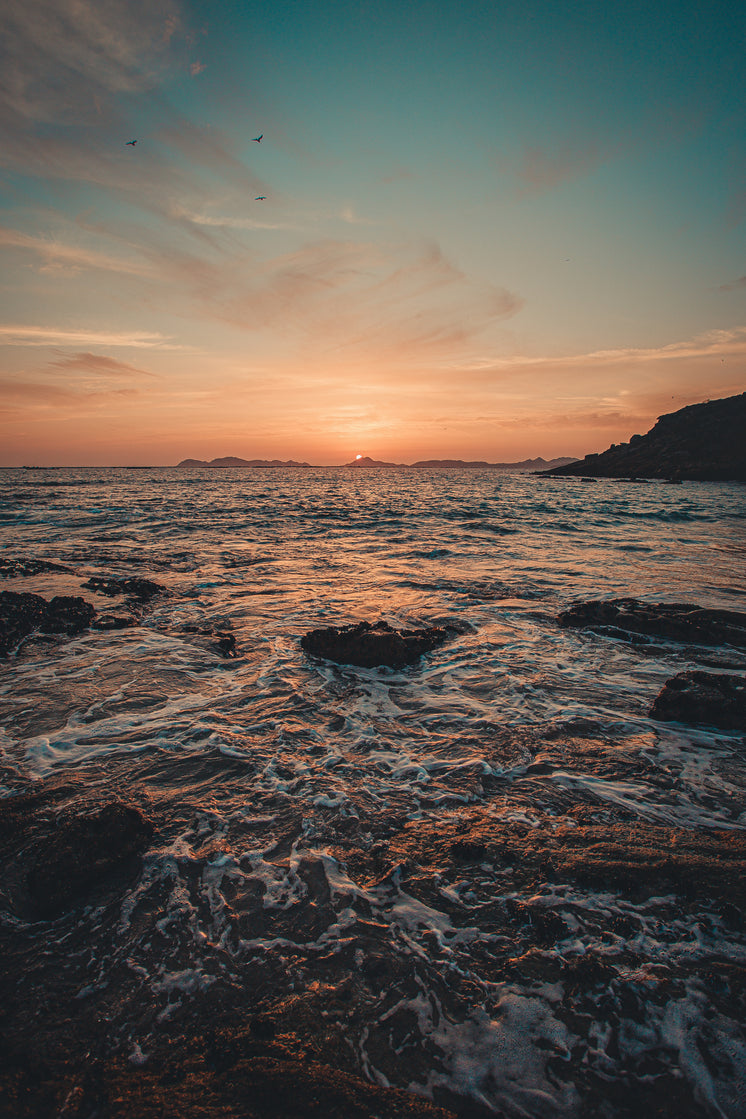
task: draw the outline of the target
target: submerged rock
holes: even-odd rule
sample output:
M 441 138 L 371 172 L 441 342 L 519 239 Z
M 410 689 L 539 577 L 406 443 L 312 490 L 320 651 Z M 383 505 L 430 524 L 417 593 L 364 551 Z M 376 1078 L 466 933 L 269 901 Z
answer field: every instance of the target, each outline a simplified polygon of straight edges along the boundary
M 35 631 L 46 633 L 74 635 L 88 628 L 95 617 L 95 608 L 80 596 L 56 596 L 49 602 L 37 594 L 2 591 L 0 595 L 0 655 L 6 655 L 26 636 Z
M 70 568 L 54 562 L 41 559 L 21 558 L 4 559 L 0 559 L 0 576 L 9 578 L 34 576 L 41 573 L 55 572 L 72 573 Z
M 373 624 L 366 622 L 343 627 L 331 627 L 313 630 L 301 638 L 301 646 L 307 654 L 340 663 L 366 667 L 387 666 L 397 668 L 413 663 L 423 654 L 442 644 L 448 636 L 446 629 L 439 627 L 430 627 L 413 630 L 398 630 L 382 620 Z
M 93 576 L 81 585 L 101 595 L 111 596 L 126 595 L 140 602 L 146 602 L 164 590 L 162 586 L 150 580 L 138 577 L 120 578 L 109 576 Z
M 674 721 L 707 724 L 721 728 L 746 731 L 746 678 L 741 676 L 709 673 L 702 671 L 685 671 L 668 680 L 656 699 L 650 711 L 651 717 L 663 721 Z
M 639 634 L 676 641 L 708 645 L 727 644 L 742 648 L 746 647 L 746 614 L 733 611 L 708 609 L 694 604 L 668 603 L 649 604 L 632 598 L 622 598 L 606 601 L 597 600 L 575 604 L 557 617 L 560 626 L 572 628 L 586 628 L 631 640 L 630 634 Z
M 130 878 L 140 870 L 140 856 L 148 845 L 155 829 L 137 808 L 115 800 L 87 815 L 73 817 L 64 821 L 40 843 L 27 876 L 27 884 L 30 906 L 35 915 L 45 918 L 55 916 L 78 904 L 85 904 L 89 894 L 100 886 L 111 887 L 118 877 Z

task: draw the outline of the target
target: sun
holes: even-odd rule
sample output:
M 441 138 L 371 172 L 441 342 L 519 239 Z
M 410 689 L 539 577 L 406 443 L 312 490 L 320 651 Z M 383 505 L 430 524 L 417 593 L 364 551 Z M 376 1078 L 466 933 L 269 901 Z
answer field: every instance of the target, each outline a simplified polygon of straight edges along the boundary
M 356 460 L 358 460 L 362 459 L 363 456 L 361 454 L 357 454 L 356 456 Z

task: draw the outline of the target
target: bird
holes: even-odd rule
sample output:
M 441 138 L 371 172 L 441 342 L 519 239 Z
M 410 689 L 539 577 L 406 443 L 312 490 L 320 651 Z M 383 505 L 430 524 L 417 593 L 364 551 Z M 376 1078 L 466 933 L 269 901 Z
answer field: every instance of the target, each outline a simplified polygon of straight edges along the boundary
M 262 138 L 263 138 L 263 134 L 261 134 L 257 137 L 255 139 L 254 137 L 252 142 L 261 142 Z
M 133 139 L 133 140 L 126 142 L 125 146 L 134 146 L 138 143 L 137 139 Z
M 258 196 L 254 199 L 257 200 L 265 200 L 267 196 Z

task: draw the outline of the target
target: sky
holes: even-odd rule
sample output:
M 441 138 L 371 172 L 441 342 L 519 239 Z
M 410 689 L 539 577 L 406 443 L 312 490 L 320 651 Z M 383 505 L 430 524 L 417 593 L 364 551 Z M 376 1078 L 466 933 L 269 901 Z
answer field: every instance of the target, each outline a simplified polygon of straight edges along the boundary
M 338 464 L 362 455 L 402 463 L 433 457 L 504 461 L 591 453 L 648 430 L 661 413 L 746 390 L 746 5 L 684 0 L 599 3 L 546 0 L 277 0 L 261 2 L 162 0 L 5 0 L 0 47 L 0 465 L 166 465 L 227 455 Z

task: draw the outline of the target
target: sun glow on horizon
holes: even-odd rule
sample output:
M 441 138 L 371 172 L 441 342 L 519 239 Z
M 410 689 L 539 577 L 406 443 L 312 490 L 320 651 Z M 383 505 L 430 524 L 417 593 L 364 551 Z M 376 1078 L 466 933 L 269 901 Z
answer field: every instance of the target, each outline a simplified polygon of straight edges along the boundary
M 363 456 L 361 454 L 357 454 L 356 456 L 356 460 L 358 460 L 362 459 Z

